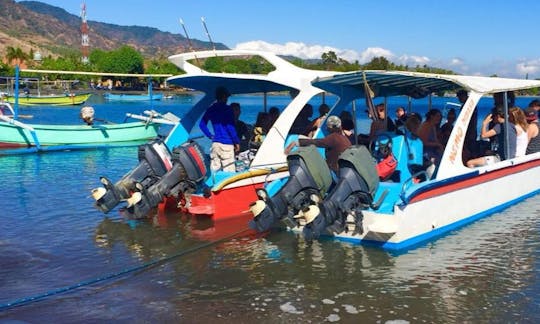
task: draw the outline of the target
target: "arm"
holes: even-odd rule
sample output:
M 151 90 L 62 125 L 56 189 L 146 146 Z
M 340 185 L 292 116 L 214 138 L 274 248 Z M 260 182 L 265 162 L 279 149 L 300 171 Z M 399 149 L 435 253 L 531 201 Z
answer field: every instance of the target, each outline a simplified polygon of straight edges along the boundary
M 209 129 L 207 125 L 208 121 L 208 118 L 206 112 L 201 119 L 199 123 L 199 127 L 204 134 L 206 136 L 211 139 L 213 139 L 213 136 Z
M 318 147 L 325 148 L 331 147 L 332 145 L 332 140 L 330 136 L 326 136 L 325 138 L 319 139 L 299 139 L 298 141 L 300 146 L 314 145 Z
M 529 141 L 533 138 L 537 136 L 539 131 L 538 124 L 534 122 L 528 125 L 527 132 Z
M 232 109 L 231 108 L 230 113 L 228 113 L 225 117 L 225 129 L 235 145 L 239 144 L 240 142 L 239 137 L 236 131 L 234 116 Z
M 494 129 L 489 129 L 488 131 L 488 126 L 489 124 L 492 120 L 492 114 L 490 114 L 483 120 L 482 124 L 481 137 L 482 139 L 486 139 L 494 136 L 498 134 L 497 133 Z

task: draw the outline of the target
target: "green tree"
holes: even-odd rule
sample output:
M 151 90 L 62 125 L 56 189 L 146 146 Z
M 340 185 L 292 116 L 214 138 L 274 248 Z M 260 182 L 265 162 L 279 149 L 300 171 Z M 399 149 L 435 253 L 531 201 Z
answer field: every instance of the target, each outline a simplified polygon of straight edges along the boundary
M 95 70 L 100 72 L 121 73 L 126 73 L 137 74 L 144 73 L 144 61 L 142 55 L 134 49 L 126 45 L 125 45 L 116 50 L 108 52 L 97 50 L 92 51 L 89 57 L 91 65 Z
M 322 54 L 321 57 L 323 64 L 329 66 L 338 64 L 338 58 L 335 52 L 334 51 L 330 51 Z
M 392 70 L 395 65 L 389 61 L 389 60 L 382 56 L 378 56 L 380 57 L 374 57 L 370 62 L 366 63 L 363 67 L 363 69 L 368 70 Z
M 6 48 L 7 52 L 5 57 L 8 64 L 14 62 L 15 64 L 19 64 L 19 65 L 27 60 L 28 60 L 28 54 L 24 53 L 19 47 L 15 48 L 10 46 Z
M 154 60 L 150 60 L 145 63 L 145 73 L 150 74 L 170 74 L 175 75 L 180 74 L 182 73 L 180 69 L 175 65 L 165 59 L 159 59 Z

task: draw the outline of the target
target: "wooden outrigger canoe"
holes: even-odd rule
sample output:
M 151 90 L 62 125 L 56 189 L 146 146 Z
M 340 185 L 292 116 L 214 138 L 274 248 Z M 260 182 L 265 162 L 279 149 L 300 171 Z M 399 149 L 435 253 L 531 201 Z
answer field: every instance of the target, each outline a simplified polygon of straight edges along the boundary
M 18 105 L 31 106 L 47 105 L 54 106 L 59 106 L 80 105 L 86 102 L 92 94 L 90 93 L 82 93 L 78 94 L 70 93 L 71 94 L 57 95 L 44 95 L 38 96 L 28 95 L 30 96 L 23 95 L 18 97 Z M 14 104 L 16 99 L 14 95 L 8 95 L 5 99 L 9 104 Z
M 132 146 L 141 144 L 157 136 L 160 124 L 168 124 L 175 125 L 178 121 L 173 118 L 169 118 L 153 112 L 148 116 L 127 114 L 131 117 L 140 121 L 116 124 L 81 125 L 62 125 L 28 124 L 22 122 L 6 114 L 0 114 L 0 156 L 5 155 L 21 154 L 45 151 L 53 151 L 79 149 L 87 149 L 114 146 Z M 5 111 L 13 111 L 10 105 L 6 103 L 1 103 Z

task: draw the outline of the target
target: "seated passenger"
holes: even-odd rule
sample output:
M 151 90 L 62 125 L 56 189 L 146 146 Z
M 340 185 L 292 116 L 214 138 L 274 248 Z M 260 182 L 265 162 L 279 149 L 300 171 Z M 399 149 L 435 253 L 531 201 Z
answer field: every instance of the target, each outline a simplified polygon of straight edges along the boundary
M 270 108 L 268 112 L 268 121 L 267 130 L 269 131 L 272 127 L 275 122 L 278 118 L 280 114 L 280 112 L 278 108 L 274 106 Z
M 525 111 L 526 119 L 528 123 L 527 134 L 528 134 L 529 142 L 526 150 L 526 154 L 530 154 L 535 153 L 540 151 L 540 128 L 537 119 L 538 119 L 537 112 L 534 107 L 528 107 Z
M 351 144 L 355 144 L 354 141 L 355 141 L 354 136 L 354 124 L 352 120 L 353 119 L 342 119 L 342 129 L 343 133 L 351 142 Z
M 246 123 L 239 119 L 241 112 L 241 107 L 239 103 L 235 102 L 230 104 L 233 111 L 235 120 L 235 127 L 237 135 L 240 141 L 240 152 L 247 150 L 249 147 L 249 142 L 251 138 L 251 133 L 249 128 Z
M 378 118 L 373 120 L 370 127 L 370 132 L 368 135 L 362 134 L 358 135 L 358 142 L 361 144 L 368 145 L 373 140 L 380 134 L 386 132 L 396 132 L 396 127 L 394 123 L 391 118 L 387 118 L 386 107 L 384 103 L 382 103 L 375 106 L 377 112 Z
M 439 140 L 439 127 L 442 117 L 440 110 L 436 109 L 430 109 L 426 115 L 426 119 L 420 126 L 418 130 L 418 135 L 423 142 L 424 150 L 424 156 L 429 160 L 435 163 L 439 162 L 441 157 L 444 150 L 444 146 Z
M 307 133 L 308 131 L 307 136 L 312 137 L 313 137 L 318 128 L 321 126 L 328 113 L 330 109 L 328 105 L 324 103 L 320 105 L 319 110 L 319 117 L 313 120 L 311 124 L 308 126 Z
M 446 123 L 441 126 L 440 131 L 440 141 L 445 147 L 447 143 L 451 133 L 454 126 L 454 123 L 456 119 L 456 112 L 454 108 L 452 108 L 448 110 L 447 115 L 447 119 Z
M 492 154 L 467 161 L 467 166 L 469 168 L 493 164 L 506 159 L 504 144 L 505 134 L 505 120 L 502 109 L 494 109 L 494 112 L 488 115 L 482 122 L 481 137 L 483 139 L 491 138 L 496 136 L 498 140 L 497 152 L 491 152 Z M 508 123 L 509 153 L 507 158 L 511 158 L 515 157 L 516 147 L 516 128 L 513 123 Z M 488 130 L 488 126 L 493 120 L 494 126 Z
M 400 106 L 396 108 L 396 119 L 395 121 L 396 127 L 404 126 L 406 121 L 408 117 L 408 115 L 404 107 Z
M 268 113 L 264 112 L 259 112 L 254 126 L 253 129 L 253 134 L 252 134 L 250 146 L 257 148 L 261 145 L 267 133 L 268 117 Z
M 515 157 L 525 156 L 529 140 L 527 131 L 528 125 L 524 112 L 518 107 L 513 107 L 509 109 L 509 121 L 515 125 L 516 129 L 516 152 Z
M 413 138 L 419 138 L 418 131 L 422 122 L 422 120 L 421 116 L 417 113 L 413 112 L 414 113 L 410 113 L 405 124 L 405 128 L 408 133 L 412 135 Z

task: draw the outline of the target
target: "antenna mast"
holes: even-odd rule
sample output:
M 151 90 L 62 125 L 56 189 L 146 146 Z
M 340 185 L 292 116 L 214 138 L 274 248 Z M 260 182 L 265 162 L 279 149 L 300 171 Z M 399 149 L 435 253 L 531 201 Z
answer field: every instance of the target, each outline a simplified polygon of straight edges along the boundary
M 84 1 L 81 6 L 81 45 L 82 58 L 81 59 L 82 63 L 87 64 L 89 61 L 89 38 L 88 34 L 89 30 L 86 17 L 86 5 Z
M 189 47 L 191 52 L 195 52 L 190 38 L 187 32 L 187 30 L 182 19 L 180 19 L 180 24 L 181 24 L 184 31 L 186 37 L 188 41 Z M 201 65 L 199 60 L 196 55 L 195 58 L 197 62 L 197 65 Z
M 211 37 L 207 28 L 206 23 L 204 17 L 201 17 L 201 20 L 203 25 L 208 38 L 213 48 L 214 53 L 216 50 L 215 45 Z

